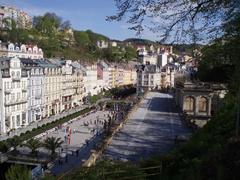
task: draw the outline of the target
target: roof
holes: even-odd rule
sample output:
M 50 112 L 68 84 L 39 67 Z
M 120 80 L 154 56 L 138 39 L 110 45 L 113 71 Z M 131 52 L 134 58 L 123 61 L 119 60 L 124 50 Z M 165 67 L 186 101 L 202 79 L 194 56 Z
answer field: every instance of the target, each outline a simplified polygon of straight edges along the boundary
M 39 64 L 37 65 L 43 68 L 59 68 L 60 66 L 61 65 L 54 64 L 48 60 L 46 59 L 42 60 L 44 59 L 40 59 L 38 60 L 34 60 Z

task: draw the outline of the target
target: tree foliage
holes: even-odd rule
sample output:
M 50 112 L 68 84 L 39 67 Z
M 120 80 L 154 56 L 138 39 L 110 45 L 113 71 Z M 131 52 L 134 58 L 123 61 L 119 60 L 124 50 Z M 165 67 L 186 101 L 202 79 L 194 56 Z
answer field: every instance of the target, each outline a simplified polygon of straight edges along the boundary
M 63 145 L 63 140 L 62 142 L 61 138 L 49 137 L 44 141 L 44 147 L 49 150 L 51 151 L 51 155 L 54 156 L 56 152 L 56 149 L 61 147 L 62 143 Z
M 36 155 L 38 151 L 37 151 L 42 145 L 42 143 L 37 139 L 33 139 L 33 138 L 29 140 L 23 145 L 29 148 L 30 150 L 31 148 L 31 153 L 35 155 Z
M 12 165 L 5 174 L 5 176 L 6 180 L 29 180 L 31 179 L 31 175 L 30 171 L 27 168 L 27 167 L 20 165 Z
M 233 13 L 239 10 L 239 0 L 179 0 L 175 1 L 171 0 L 114 0 L 117 8 L 117 13 L 114 15 L 107 18 L 110 21 L 114 20 L 118 21 L 125 20 L 130 24 L 130 29 L 135 31 L 139 34 L 145 29 L 146 29 L 158 34 L 162 40 L 178 41 L 194 41 L 206 39 L 212 39 L 219 35 L 221 36 L 221 28 L 225 21 L 232 17 Z

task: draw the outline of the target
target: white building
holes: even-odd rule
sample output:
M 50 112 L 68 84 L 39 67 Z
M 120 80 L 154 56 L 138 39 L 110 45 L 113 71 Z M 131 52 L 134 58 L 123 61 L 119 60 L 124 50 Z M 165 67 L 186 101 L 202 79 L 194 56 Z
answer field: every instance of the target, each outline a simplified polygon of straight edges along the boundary
M 96 95 L 100 92 L 100 90 L 98 87 L 97 72 L 97 66 L 95 65 L 89 65 L 85 66 L 85 73 L 86 73 L 84 77 L 84 84 L 85 96 L 91 95 L 89 96 Z
M 44 80 L 43 68 L 40 67 L 36 61 L 29 59 L 21 59 L 22 64 L 24 65 L 28 72 L 28 81 L 27 85 L 28 89 L 27 88 L 28 104 L 28 121 L 29 123 L 37 121 L 40 121 L 42 118 L 42 105 L 43 85 L 43 78 Z
M 150 65 L 149 64 L 153 65 L 157 65 L 158 63 L 158 54 L 152 53 L 148 54 L 148 52 L 146 51 L 140 51 L 139 54 L 139 62 L 142 64 L 146 64 Z
M 4 19 L 11 19 L 15 21 L 16 22 L 16 26 L 19 28 L 27 29 L 32 28 L 32 17 L 27 14 L 27 13 L 23 11 L 10 6 L 8 6 L 0 5 L 0 28 L 6 28 L 6 24 L 5 24 L 1 21 Z M 9 21 L 10 23 L 12 22 L 10 21 Z
M 97 44 L 98 48 L 103 49 L 108 48 L 109 45 L 107 41 L 101 40 L 96 42 L 98 43 Z
M 156 89 L 160 89 L 161 81 L 161 71 L 160 67 L 159 67 L 155 65 L 139 65 L 137 71 L 137 93 L 139 93 L 150 90 Z
M 8 51 L 7 56 L 8 57 L 15 57 L 22 58 L 39 59 L 43 59 L 43 52 L 41 48 L 38 48 L 35 44 L 35 46 L 26 45 L 22 44 L 20 47 L 16 45 L 15 45 L 12 43 L 10 43 L 7 48 Z
M 75 87 L 75 78 L 73 78 L 73 72 L 72 61 L 70 60 L 65 60 L 67 61 L 63 61 L 62 68 L 62 109 L 65 110 L 71 109 L 73 106 L 73 97 L 75 94 L 75 90 L 76 92 L 74 85 Z
M 164 52 L 164 53 L 159 54 L 158 57 L 158 65 L 161 67 L 165 67 L 163 66 L 167 65 L 168 61 L 168 54 Z
M 9 59 L 1 59 L 2 83 L 2 91 L 1 98 L 2 96 L 1 108 L 0 108 L 2 112 L 1 131 L 3 133 L 5 133 L 11 130 L 17 129 L 22 127 L 28 125 L 27 102 L 27 72 L 22 65 L 20 59 L 16 58 L 10 58 L 12 59 L 7 58 Z
M 111 43 L 112 47 L 117 47 L 118 46 L 117 42 L 113 41 Z

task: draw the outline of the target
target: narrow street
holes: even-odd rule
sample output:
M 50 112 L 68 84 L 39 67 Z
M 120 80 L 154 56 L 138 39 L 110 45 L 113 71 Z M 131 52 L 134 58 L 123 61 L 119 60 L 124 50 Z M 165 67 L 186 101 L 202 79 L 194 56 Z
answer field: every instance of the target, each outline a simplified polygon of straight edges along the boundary
M 103 157 L 106 158 L 121 160 L 126 161 L 131 161 L 135 162 L 140 160 L 145 159 L 151 156 L 163 154 L 172 148 L 174 144 L 175 137 L 184 135 L 187 136 L 191 134 L 191 131 L 183 125 L 181 121 L 178 113 L 174 105 L 174 100 L 172 96 L 168 94 L 161 93 L 155 92 L 149 92 L 141 102 L 139 105 L 139 107 L 132 115 L 121 131 L 114 137 L 112 142 L 109 146 L 104 153 Z

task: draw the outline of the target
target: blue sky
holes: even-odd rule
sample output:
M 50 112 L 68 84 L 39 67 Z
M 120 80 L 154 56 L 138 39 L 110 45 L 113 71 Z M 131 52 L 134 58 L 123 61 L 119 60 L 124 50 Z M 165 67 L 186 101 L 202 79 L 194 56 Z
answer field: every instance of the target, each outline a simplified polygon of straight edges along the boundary
M 37 15 L 42 15 L 46 12 L 54 12 L 65 20 L 70 20 L 73 28 L 75 29 L 82 30 L 90 29 L 96 32 L 106 35 L 112 39 L 116 39 L 123 40 L 127 38 L 136 37 L 134 32 L 129 30 L 127 24 L 123 22 L 106 22 L 106 16 L 113 15 L 116 11 L 114 4 L 114 0 L 0 0 L 1 5 L 2 4 L 14 6 L 27 12 L 32 16 Z M 140 37 L 153 40 L 157 40 L 153 34 L 149 32 L 144 32 Z

